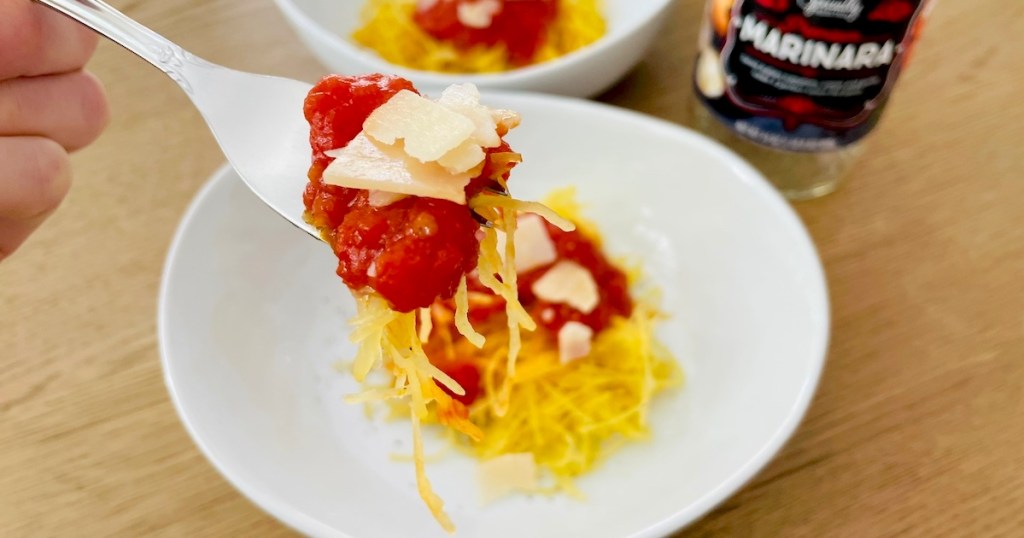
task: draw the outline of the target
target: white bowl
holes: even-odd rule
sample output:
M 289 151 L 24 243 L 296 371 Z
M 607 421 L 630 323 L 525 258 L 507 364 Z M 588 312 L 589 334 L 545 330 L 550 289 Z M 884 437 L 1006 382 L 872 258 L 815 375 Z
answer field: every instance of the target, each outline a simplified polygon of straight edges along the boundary
M 445 74 L 409 69 L 389 63 L 375 53 L 356 44 L 349 37 L 360 25 L 360 13 L 366 0 L 274 0 L 302 40 L 325 66 L 334 72 L 345 74 L 380 72 L 397 74 L 412 80 L 418 88 L 429 93 L 436 93 L 454 83 L 474 82 L 481 90 L 494 89 L 534 91 L 581 97 L 592 96 L 611 86 L 643 57 L 660 27 L 672 0 L 604 0 L 603 8 L 608 24 L 607 34 L 595 43 L 556 60 L 499 74 Z
M 556 186 L 572 184 L 605 234 L 607 249 L 614 255 L 641 256 L 649 279 L 664 291 L 663 308 L 672 315 L 658 332 L 687 372 L 686 386 L 657 398 L 651 408 L 652 440 L 627 446 L 578 482 L 588 500 L 519 496 L 482 507 L 478 500 L 471 458 L 455 453 L 426 469 L 439 494 L 444 498 L 462 538 L 662 536 L 700 517 L 751 478 L 776 452 L 795 429 L 809 403 L 824 362 L 829 324 L 825 281 L 814 247 L 794 212 L 754 170 L 729 151 L 686 129 L 641 115 L 593 103 L 541 95 L 490 94 L 486 103 L 521 111 L 524 124 L 508 137 L 526 161 L 512 173 L 511 189 L 521 198 L 539 198 Z M 344 404 L 341 397 L 358 389 L 349 374 L 334 370 L 334 362 L 353 355 L 345 322 L 354 312 L 353 302 L 334 272 L 336 261 L 330 250 L 266 209 L 226 167 L 199 193 L 184 218 L 168 255 L 159 304 L 159 335 L 167 384 L 180 415 L 198 446 L 229 481 L 265 510 L 307 535 L 343 537 L 444 536 L 416 494 L 412 464 L 390 459 L 392 452 L 410 452 L 409 423 L 367 420 L 361 407 Z M 304 171 L 297 170 L 296 199 L 300 197 Z

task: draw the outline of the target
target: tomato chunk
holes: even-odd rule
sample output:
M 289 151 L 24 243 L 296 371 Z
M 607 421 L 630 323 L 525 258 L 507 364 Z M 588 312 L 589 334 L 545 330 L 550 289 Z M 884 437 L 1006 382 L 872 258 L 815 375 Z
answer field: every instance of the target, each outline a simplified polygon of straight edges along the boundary
M 416 91 L 411 82 L 399 77 L 375 74 L 355 77 L 334 75 L 326 76 L 310 91 L 304 105 L 305 116 L 309 123 L 313 161 L 303 199 L 310 222 L 320 230 L 339 259 L 337 273 L 349 288 L 356 291 L 373 290 L 386 299 L 395 310 L 405 312 L 430 305 L 436 300 L 451 297 L 463 276 L 476 267 L 479 248 L 478 225 L 468 207 L 443 200 L 409 196 L 384 207 L 370 207 L 367 191 L 324 184 L 322 174 L 332 160 L 325 152 L 348 144 L 362 129 L 362 125 L 371 112 L 403 89 Z M 496 172 L 488 162 L 479 176 L 467 185 L 467 196 L 471 197 L 490 184 Z M 487 153 L 512 151 L 503 143 Z
M 479 226 L 466 207 L 444 200 L 410 197 L 380 209 L 364 205 L 349 212 L 335 232 L 334 250 L 339 260 L 338 273 L 351 289 L 372 288 L 389 301 L 394 309 L 405 312 L 430 305 L 435 299 L 451 297 L 462 277 L 476 266 L 479 247 L 476 232 Z

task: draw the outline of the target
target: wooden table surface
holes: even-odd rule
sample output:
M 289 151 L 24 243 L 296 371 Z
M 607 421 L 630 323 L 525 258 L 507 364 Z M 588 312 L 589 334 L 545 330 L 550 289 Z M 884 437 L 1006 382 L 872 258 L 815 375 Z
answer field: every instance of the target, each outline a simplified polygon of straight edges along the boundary
M 779 456 L 743 490 L 681 535 L 852 536 L 1022 535 L 1024 531 L 1024 171 L 1021 161 L 1024 133 L 1024 3 L 1004 0 L 941 1 L 865 158 L 846 187 L 828 198 L 796 206 L 817 242 L 829 277 L 834 326 L 827 368 L 805 422 Z M 292 533 L 244 499 L 201 456 L 178 421 L 162 382 L 154 324 L 157 292 L 165 251 L 187 202 L 223 159 L 199 116 L 171 81 L 113 45 L 103 44 L 90 67 L 107 83 L 114 116 L 104 137 L 74 158 L 76 182 L 63 208 L 15 256 L 0 265 L 0 536 L 278 536 Z M 284 24 L 270 0 L 122 0 L 111 3 L 199 55 L 242 69 L 314 81 L 323 71 Z M 649 59 L 601 100 L 687 124 L 686 98 L 701 0 L 680 0 Z

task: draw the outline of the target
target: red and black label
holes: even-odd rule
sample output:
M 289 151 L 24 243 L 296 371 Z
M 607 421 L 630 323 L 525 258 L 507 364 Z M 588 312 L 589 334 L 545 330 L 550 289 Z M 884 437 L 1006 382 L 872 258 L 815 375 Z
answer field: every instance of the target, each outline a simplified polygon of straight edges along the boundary
M 710 0 L 709 21 L 702 38 L 695 79 L 698 93 L 712 112 L 739 134 L 765 145 L 793 151 L 827 151 L 858 141 L 874 127 L 923 19 L 921 15 L 927 0 Z

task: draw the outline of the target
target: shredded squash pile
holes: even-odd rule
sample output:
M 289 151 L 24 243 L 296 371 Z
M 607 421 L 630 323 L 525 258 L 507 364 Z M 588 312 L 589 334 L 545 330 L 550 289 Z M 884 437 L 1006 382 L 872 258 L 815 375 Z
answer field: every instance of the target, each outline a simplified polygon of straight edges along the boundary
M 439 388 L 438 383 L 460 397 L 466 391 L 454 379 L 432 364 L 423 349 L 423 343 L 432 336 L 432 322 L 428 309 L 402 313 L 392 309 L 386 300 L 374 293 L 356 293 L 357 314 L 350 322 L 353 328 L 349 339 L 359 347 L 352 366 L 353 377 L 363 383 L 371 371 L 381 366 L 392 374 L 393 383 L 386 387 L 369 387 L 361 393 L 345 398 L 350 403 L 369 403 L 378 401 L 407 402 L 412 426 L 415 470 L 419 493 L 432 513 L 445 530 L 452 532 L 455 528 L 443 508 L 444 503 L 434 492 L 426 475 L 422 442 L 421 421 L 437 421 L 477 442 L 483 438 L 483 432 L 468 419 L 468 409 Z M 486 228 L 480 248 L 478 274 L 481 282 L 495 294 L 505 299 L 507 323 L 504 327 L 503 370 L 513 373 L 519 351 L 520 329 L 534 330 L 536 325 L 519 301 L 514 264 L 514 237 L 517 219 L 504 217 L 523 211 L 537 212 L 557 226 L 570 230 L 575 226 L 540 203 L 517 200 L 503 195 L 479 195 L 470 200 L 470 208 L 506 232 L 508 238 L 503 256 L 499 252 L 494 228 Z M 485 337 L 473 329 L 468 318 L 469 303 L 466 280 L 464 276 L 453 299 L 457 306 L 453 322 L 466 343 L 479 349 L 487 343 Z M 522 159 L 517 152 L 491 154 L 495 180 L 506 189 L 502 176 Z M 508 407 L 513 378 L 507 375 L 494 401 L 496 413 L 504 414 Z
M 513 69 L 502 46 L 487 47 L 478 46 L 463 50 L 448 42 L 437 40 L 422 30 L 413 20 L 417 0 L 368 0 L 363 12 L 364 25 L 353 33 L 352 38 L 361 45 L 375 51 L 385 60 L 394 64 L 420 70 L 459 73 L 492 73 Z M 543 44 L 537 52 L 533 63 L 549 61 L 591 44 L 604 35 L 606 28 L 597 0 L 560 0 L 559 13 L 550 28 Z
M 528 452 L 533 454 L 537 464 L 548 470 L 560 488 L 573 491 L 570 479 L 586 472 L 616 447 L 612 443 L 647 436 L 647 413 L 651 399 L 656 393 L 681 381 L 681 375 L 672 356 L 653 337 L 653 324 L 659 314 L 644 304 L 637 304 L 630 319 L 618 318 L 597 336 L 588 356 L 563 366 L 549 336 L 539 332 L 525 334 L 511 392 L 511 404 L 503 417 L 493 410 L 494 389 L 508 376 L 502 361 L 505 355 L 501 331 L 488 332 L 488 340 L 482 354 L 484 396 L 471 407 L 470 420 L 485 433 L 480 441 L 456 438 L 483 460 L 504 454 Z
M 661 390 L 681 384 L 683 377 L 674 358 L 654 337 L 654 325 L 661 316 L 656 307 L 656 294 L 638 298 L 630 318 L 616 318 L 610 326 L 597 335 L 589 356 L 562 365 L 551 335 L 540 331 L 523 334 L 518 361 L 512 370 L 503 362 L 511 335 L 494 323 L 480 327 L 487 340 L 482 350 L 467 349 L 466 344 L 438 327 L 436 337 L 454 340 L 452 354 L 472 357 L 483 374 L 483 396 L 471 407 L 469 420 L 485 434 L 481 440 L 455 436 L 456 442 L 483 459 L 514 453 L 532 452 L 537 464 L 549 471 L 556 489 L 576 493 L 571 479 L 588 471 L 624 441 L 647 436 L 647 413 L 651 398 Z M 544 207 L 576 223 L 578 229 L 600 245 L 600 238 L 595 225 L 583 217 L 572 188 L 556 190 L 544 201 Z M 639 270 L 628 271 L 634 284 L 639 278 Z M 510 395 L 501 393 L 512 378 Z M 507 397 L 513 405 L 503 407 Z
M 530 453 L 549 479 L 537 492 L 563 491 L 578 495 L 571 479 L 587 471 L 627 440 L 646 438 L 648 407 L 655 393 L 682 382 L 682 375 L 670 353 L 655 340 L 653 326 L 660 316 L 652 300 L 637 299 L 630 318 L 618 317 L 595 337 L 589 355 L 566 364 L 561 363 L 553 335 L 536 325 L 518 299 L 513 245 L 517 219 L 503 217 L 522 211 L 536 212 L 557 226 L 571 230 L 574 221 L 581 231 L 597 242 L 596 228 L 582 217 L 571 190 L 561 190 L 541 204 L 487 194 L 475 196 L 469 205 L 495 225 L 484 229 L 478 265 L 479 282 L 505 301 L 505 316 L 493 315 L 474 327 L 469 318 L 470 293 L 464 277 L 454 297 L 454 313 L 439 306 L 406 313 L 393 312 L 385 300 L 374 294 L 357 296 L 358 310 L 350 337 L 360 348 L 353 364 L 353 375 L 362 382 L 373 368 L 383 366 L 392 376 L 391 385 L 374 387 L 347 398 L 350 403 L 384 402 L 395 415 L 411 418 L 416 479 L 420 495 L 443 528 L 452 533 L 454 527 L 426 476 L 421 427 L 422 423 L 438 423 L 450 428 L 454 442 L 484 460 L 506 454 Z M 460 397 L 465 389 L 431 362 L 423 348 L 427 341 L 446 355 L 472 362 L 481 373 L 481 395 L 468 409 L 439 387 L 443 386 Z M 509 234 L 502 253 L 498 253 L 497 229 Z M 518 154 L 495 155 L 509 166 L 518 161 Z

